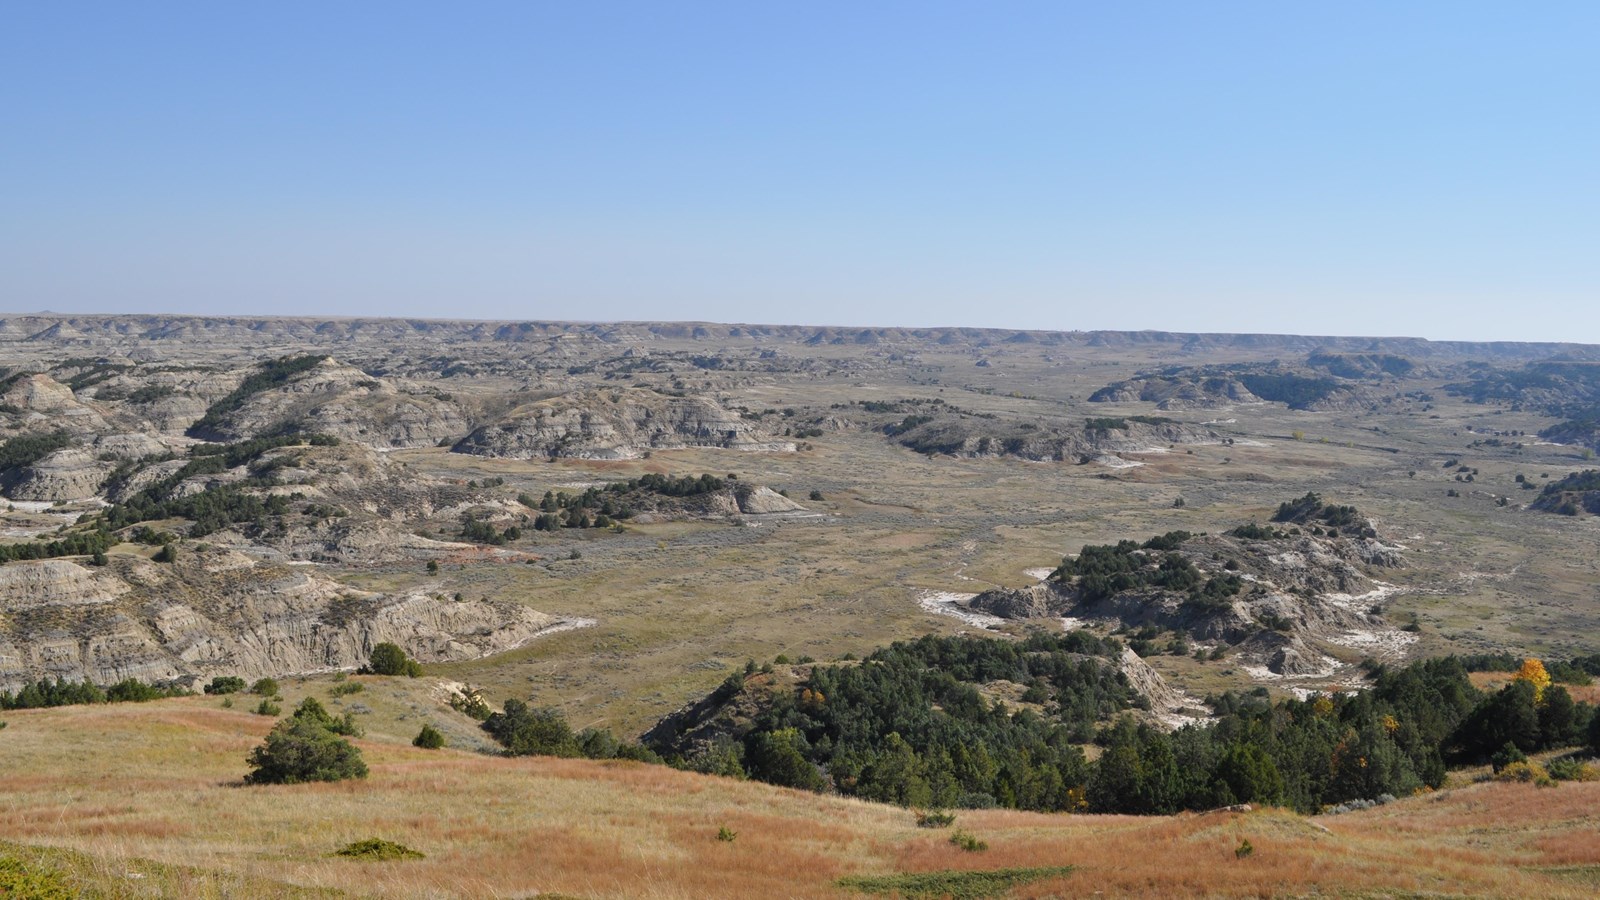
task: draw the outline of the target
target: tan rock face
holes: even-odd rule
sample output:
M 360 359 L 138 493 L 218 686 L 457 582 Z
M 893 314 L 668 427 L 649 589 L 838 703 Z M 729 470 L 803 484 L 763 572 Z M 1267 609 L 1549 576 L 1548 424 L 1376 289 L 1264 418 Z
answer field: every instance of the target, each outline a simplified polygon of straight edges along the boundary
M 637 389 L 588 391 L 557 397 L 520 407 L 498 421 L 477 429 L 455 446 L 455 452 L 510 458 L 563 457 L 595 459 L 635 459 L 648 450 L 699 447 L 751 450 L 794 450 L 794 443 L 776 438 L 758 425 L 706 398 L 670 396 Z
M 284 385 L 253 395 L 203 437 L 214 440 L 236 440 L 269 432 L 286 423 L 294 423 L 303 430 L 323 433 L 378 448 L 434 446 L 442 440 L 459 438 L 471 429 L 471 421 L 454 397 L 399 379 L 380 379 L 330 358 Z
M 43 413 L 64 413 L 83 409 L 70 388 L 43 374 L 34 374 L 22 378 L 5 393 L 5 402 L 26 410 Z
M 54 559 L 28 562 L 15 562 L 0 566 L 0 611 L 8 614 L 41 607 L 60 607 L 110 603 L 128 592 L 129 586 L 118 578 L 98 573 L 69 561 Z
M 804 507 L 766 486 L 758 486 L 748 491 L 734 491 L 740 512 L 753 515 L 772 514 L 803 511 Z
M 101 411 L 90 405 L 79 401 L 70 388 L 46 375 L 36 374 L 20 378 L 5 391 L 0 401 L 21 411 L 19 424 L 28 431 L 67 430 L 76 433 L 95 433 L 104 431 L 109 427 Z
M 108 570 L 91 570 L 61 559 L 0 565 L 0 690 L 17 690 L 26 680 L 54 677 L 108 684 L 131 676 L 150 681 L 200 681 L 223 673 L 247 678 L 356 667 L 366 663 L 375 644 L 392 641 L 423 662 L 466 659 L 509 650 L 564 621 L 514 603 L 482 599 L 457 601 L 415 593 L 393 596 L 356 592 L 307 571 L 278 566 L 259 566 L 239 553 L 215 550 L 177 566 L 119 559 Z

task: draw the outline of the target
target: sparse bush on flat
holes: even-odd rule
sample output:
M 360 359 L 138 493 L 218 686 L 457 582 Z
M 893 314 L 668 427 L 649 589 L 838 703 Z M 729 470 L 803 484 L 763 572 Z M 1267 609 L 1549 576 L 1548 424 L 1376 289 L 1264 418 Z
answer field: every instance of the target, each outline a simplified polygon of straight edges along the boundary
M 364 861 L 383 861 L 420 859 L 425 858 L 424 854 L 398 843 L 378 838 L 371 838 L 352 843 L 337 851 L 334 855 Z
M 988 843 L 965 831 L 958 829 L 949 838 L 950 843 L 967 852 L 980 852 L 988 849 Z
M 361 692 L 364 688 L 363 683 L 352 681 L 344 681 L 334 684 L 330 691 L 330 695 L 336 697 L 342 697 Z
M 267 737 L 266 741 L 252 752 L 248 760 L 253 770 L 244 778 L 247 784 L 291 784 L 322 781 L 327 782 L 366 777 L 368 771 L 358 748 L 336 734 L 312 716 L 295 716 L 278 723 Z
M 427 749 L 438 749 L 443 747 L 446 742 L 445 735 L 430 724 L 424 724 L 412 743 L 417 747 Z

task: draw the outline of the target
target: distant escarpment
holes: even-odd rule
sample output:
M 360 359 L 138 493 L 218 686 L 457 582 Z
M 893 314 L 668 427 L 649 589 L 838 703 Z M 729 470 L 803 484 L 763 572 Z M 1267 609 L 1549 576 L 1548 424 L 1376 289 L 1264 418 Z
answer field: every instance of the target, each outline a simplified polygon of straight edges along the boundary
M 1195 640 L 1233 646 L 1277 676 L 1331 675 L 1338 665 L 1315 647 L 1322 642 L 1376 652 L 1408 643 L 1384 624 L 1380 607 L 1387 592 L 1370 572 L 1404 565 L 1399 548 L 1381 543 L 1370 523 L 1349 507 L 1326 505 L 1314 493 L 1281 506 L 1273 525 L 1248 524 L 1219 535 L 1195 535 L 1180 530 L 1139 542 L 1085 547 L 1039 584 L 1024 589 L 997 589 L 978 595 L 969 603 L 973 609 L 1012 619 L 1059 617 L 1105 622 L 1132 629 L 1147 627 L 1180 632 Z
M 590 390 L 544 399 L 518 407 L 499 420 L 478 428 L 454 445 L 453 451 L 483 456 L 515 458 L 545 458 L 635 459 L 650 451 L 699 447 L 742 450 L 793 451 L 795 444 L 774 435 L 757 420 L 751 421 L 707 398 L 675 396 L 648 390 L 619 388 Z
M 1473 342 L 1429 341 L 1421 338 L 1324 336 L 1148 331 L 1023 331 L 973 328 L 831 327 L 694 322 L 616 323 L 450 320 L 438 319 L 202 316 L 142 314 L 76 315 L 43 313 L 0 316 L 0 342 L 27 349 L 123 354 L 132 358 L 155 358 L 177 342 L 220 352 L 268 347 L 333 345 L 370 352 L 393 348 L 432 349 L 444 344 L 467 346 L 535 344 L 558 349 L 563 342 L 621 346 L 670 341 L 695 342 L 903 348 L 1042 346 L 1068 348 L 1158 348 L 1171 354 L 1222 350 L 1285 353 L 1391 354 L 1414 359 L 1444 359 L 1467 356 L 1518 361 L 1544 359 L 1560 354 L 1572 359 L 1600 358 L 1600 347 L 1575 343 Z

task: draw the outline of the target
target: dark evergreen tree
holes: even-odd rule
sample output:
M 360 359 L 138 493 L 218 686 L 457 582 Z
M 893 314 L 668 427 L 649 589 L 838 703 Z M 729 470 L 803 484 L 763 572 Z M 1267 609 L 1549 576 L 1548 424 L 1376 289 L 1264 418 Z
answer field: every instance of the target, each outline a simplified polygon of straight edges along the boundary
M 366 777 L 368 771 L 358 748 L 309 717 L 292 717 L 278 723 L 269 734 L 265 742 L 254 750 L 248 760 L 253 770 L 244 779 L 248 784 L 290 784 L 319 781 L 332 781 Z

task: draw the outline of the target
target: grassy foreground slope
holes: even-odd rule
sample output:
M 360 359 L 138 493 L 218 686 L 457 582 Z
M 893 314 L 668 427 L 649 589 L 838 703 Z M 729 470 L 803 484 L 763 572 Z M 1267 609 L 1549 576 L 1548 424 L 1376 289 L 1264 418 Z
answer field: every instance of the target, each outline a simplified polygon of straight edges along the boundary
M 217 706 L 215 698 L 193 697 L 153 702 L 12 712 L 0 739 L 0 857 L 48 872 L 74 894 L 277 896 L 293 888 L 384 896 L 529 896 L 544 893 L 586 897 L 852 896 L 838 878 L 935 871 L 1071 865 L 1073 872 L 1013 888 L 1008 896 L 1033 897 L 1086 894 L 1187 896 L 1331 893 L 1350 895 L 1592 896 L 1600 869 L 1600 783 L 1570 783 L 1551 790 L 1510 783 L 1474 786 L 1335 817 L 1309 819 L 1278 810 L 1153 817 L 1043 815 L 1002 811 L 960 812 L 955 825 L 989 844 L 987 851 L 967 852 L 951 844 L 949 830 L 919 829 L 908 810 L 635 764 L 537 758 L 509 759 L 362 739 L 371 774 L 365 781 L 285 787 L 244 787 L 244 757 L 264 736 L 272 720 Z M 337 848 L 371 836 L 399 842 L 427 854 L 424 860 L 374 863 L 332 857 Z M 717 839 L 723 827 L 737 834 L 733 842 Z M 1235 855 L 1246 839 L 1254 852 Z

